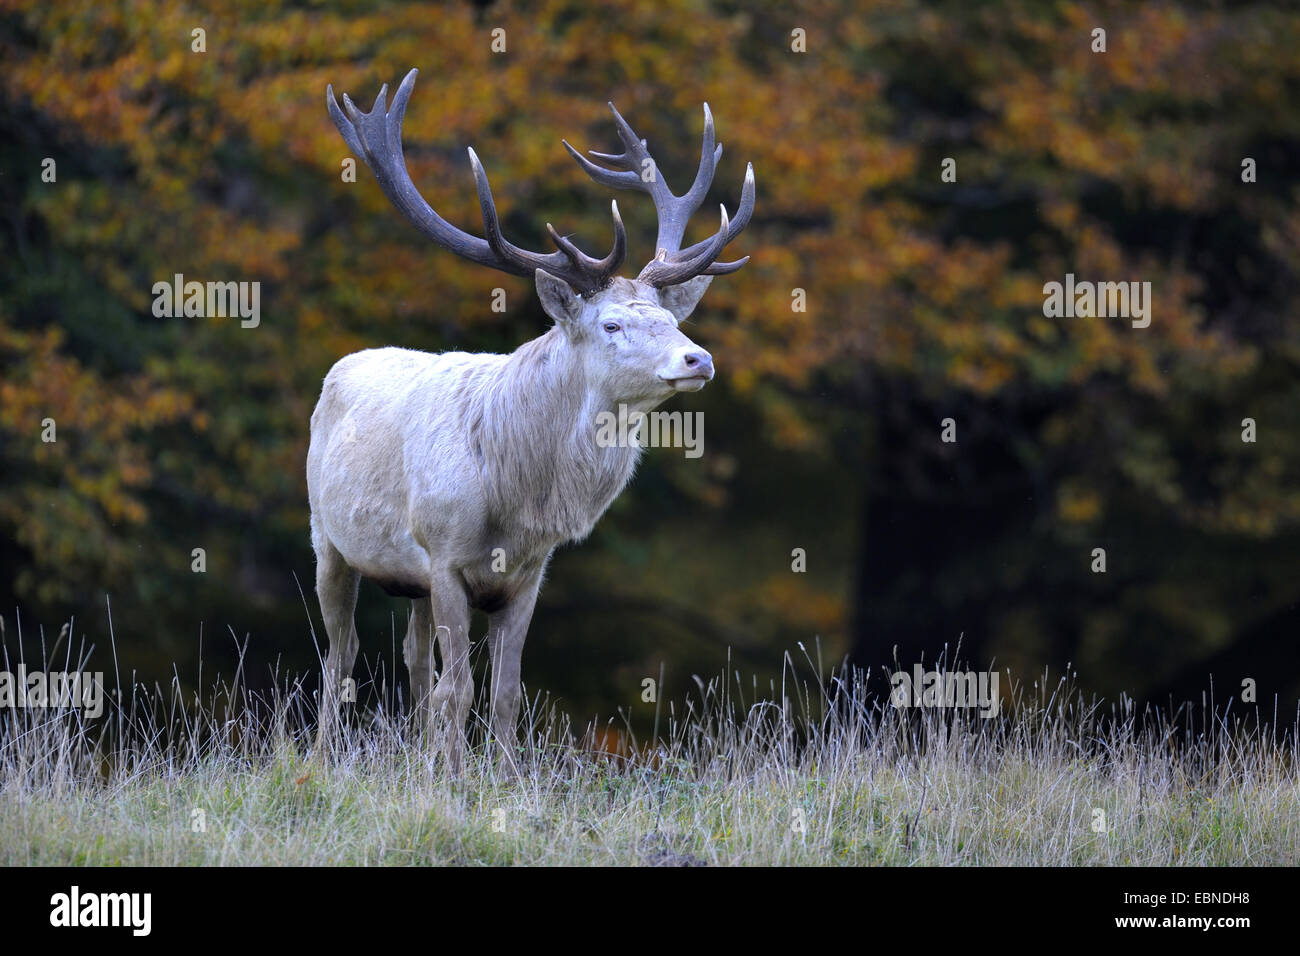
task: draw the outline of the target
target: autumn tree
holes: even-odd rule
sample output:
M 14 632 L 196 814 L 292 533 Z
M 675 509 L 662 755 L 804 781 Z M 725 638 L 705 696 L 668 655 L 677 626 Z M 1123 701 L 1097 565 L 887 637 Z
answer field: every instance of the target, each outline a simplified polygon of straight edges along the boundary
M 706 100 L 726 149 L 709 200 L 734 209 L 746 160 L 758 173 L 758 211 L 736 250 L 753 261 L 712 286 L 690 334 L 716 356 L 719 377 L 706 391 L 671 406 L 705 413 L 705 453 L 699 460 L 657 449 L 588 543 L 558 553 L 534 620 L 524 677 L 580 710 L 640 705 L 640 679 L 665 667 L 676 691 L 725 662 L 770 676 L 797 640 L 871 665 L 952 645 L 1025 673 L 1072 660 L 1089 686 L 1138 692 L 1190 687 L 1213 661 L 1235 674 L 1273 662 L 1266 692 L 1296 690 L 1280 635 L 1296 624 L 1296 239 L 1296 16 L 1265 5 L 962 3 L 609 3 L 598 14 L 574 2 L 304 5 L 241 1 L 215 8 L 12 1 L 0 9 L 0 191 L 6 215 L 0 285 L 0 613 L 53 627 L 72 614 L 96 635 L 110 594 L 118 640 L 146 672 L 193 671 L 199 628 L 252 636 L 259 653 L 311 666 L 312 568 L 303 473 L 308 419 L 326 369 L 344 353 L 376 345 L 507 351 L 546 327 L 528 282 L 475 268 L 433 247 L 398 217 L 325 116 L 325 84 L 364 102 L 416 65 L 422 73 L 404 125 L 410 174 L 445 219 L 476 231 L 479 215 L 464 147 L 473 144 L 489 170 L 508 236 L 544 249 L 546 221 L 596 246 L 607 237 L 608 200 L 559 146 L 612 147 L 607 98 L 647 137 L 677 190 L 689 180 Z M 1151 323 L 1044 315 L 1044 285 L 1069 274 L 1088 280 L 1150 282 Z M 260 283 L 261 321 L 154 315 L 154 284 L 175 277 Z M 390 659 L 405 607 L 363 590 L 363 649 Z M 654 218 L 649 202 L 618 196 L 636 257 L 648 258 Z

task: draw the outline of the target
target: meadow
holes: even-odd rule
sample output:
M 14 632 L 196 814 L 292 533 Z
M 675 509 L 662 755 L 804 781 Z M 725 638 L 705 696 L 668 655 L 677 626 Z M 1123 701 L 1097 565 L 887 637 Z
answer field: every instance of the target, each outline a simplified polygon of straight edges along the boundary
M 654 729 L 642 738 L 616 720 L 577 726 L 547 697 L 536 693 L 526 706 L 513 766 L 484 739 L 487 716 L 476 706 L 464 773 L 448 774 L 435 739 L 421 742 L 406 724 L 399 692 L 383 681 L 370 704 L 356 708 L 330 756 L 311 754 L 314 701 L 301 685 L 282 678 L 271 691 L 250 691 L 241 675 L 213 681 L 203 696 L 174 683 L 110 692 L 105 717 L 92 721 L 73 709 L 13 709 L 0 713 L 0 865 L 887 865 L 1295 865 L 1300 859 L 1300 779 L 1294 720 L 1286 727 L 1212 703 L 1167 713 L 1083 701 L 1067 678 L 1010 681 L 998 717 L 941 708 L 898 709 L 865 693 L 869 675 L 840 672 L 818 682 L 819 668 L 807 654 L 786 658 L 785 680 L 761 689 L 734 671 L 696 684 L 689 698 L 661 702 Z

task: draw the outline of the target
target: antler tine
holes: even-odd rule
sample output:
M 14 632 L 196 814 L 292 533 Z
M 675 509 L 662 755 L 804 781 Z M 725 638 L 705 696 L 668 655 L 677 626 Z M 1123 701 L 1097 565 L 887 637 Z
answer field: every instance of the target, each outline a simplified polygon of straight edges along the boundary
M 649 262 L 642 270 L 638 278 L 657 288 L 680 284 L 698 275 L 706 273 L 725 245 L 729 230 L 729 221 L 725 206 L 720 206 L 721 216 L 721 224 L 719 229 L 701 252 L 691 258 L 673 257 L 657 257 Z
M 681 244 L 689 220 L 702 203 L 712 183 L 723 146 L 715 141 L 714 121 L 709 106 L 704 104 L 704 126 L 699 167 L 691 187 L 680 197 L 672 192 L 647 147 L 611 102 L 610 107 L 624 151 L 618 154 L 589 151 L 589 155 L 613 168 L 600 166 L 583 156 L 564 140 L 564 147 L 595 182 L 615 188 L 634 189 L 649 194 L 654 202 L 659 223 L 655 255 L 637 278 L 659 287 L 681 283 L 698 274 L 720 275 L 736 271 L 748 261 L 748 257 L 733 262 L 719 263 L 715 261 L 721 251 L 748 223 L 753 213 L 755 192 L 752 163 L 747 169 L 740 205 L 735 219 L 729 219 L 723 207 L 721 229 L 708 239 L 681 250 Z M 648 166 L 652 175 L 645 175 Z
M 715 150 L 715 135 L 713 118 L 707 102 L 703 104 L 705 121 L 702 139 L 701 158 L 695 179 L 682 201 L 683 206 L 687 211 L 687 216 L 697 210 L 702 203 L 715 175 L 717 161 L 721 158 L 722 146 L 718 143 Z
M 577 292 L 590 293 L 604 286 L 623 261 L 627 242 L 624 227 L 615 205 L 613 209 L 615 236 L 610 254 L 598 260 L 581 252 L 570 240 L 560 239 L 548 223 L 548 229 L 559 250 L 548 254 L 535 253 L 510 244 L 502 234 L 494 202 L 484 170 L 472 148 L 469 153 L 478 192 L 487 240 L 468 234 L 442 219 L 419 193 L 407 172 L 402 147 L 402 122 L 418 71 L 412 68 L 400 84 L 390 109 L 385 110 L 387 84 L 383 85 L 370 112 L 362 113 L 345 93 L 341 110 L 331 86 L 327 86 L 326 108 L 349 148 L 369 166 L 383 192 L 407 219 L 438 244 L 467 259 L 511 274 L 530 275 L 540 268 L 568 282 Z
M 593 163 L 581 154 L 565 140 L 561 140 L 564 147 L 590 177 L 600 184 L 616 188 L 643 189 L 640 176 L 634 172 L 608 170 Z M 614 156 L 590 151 L 592 155 L 606 160 L 613 164 L 623 159 L 623 155 Z
M 746 174 L 742 189 L 741 201 L 735 217 L 731 220 L 727 239 L 724 246 L 737 236 L 749 222 L 753 212 L 755 203 L 755 182 L 752 164 L 747 164 Z M 719 275 L 737 271 L 750 257 L 745 257 L 733 263 L 716 263 L 706 270 L 706 274 Z M 682 251 L 682 257 L 691 257 L 697 254 L 714 240 L 712 236 L 710 239 L 699 242 Z M 735 266 L 728 270 L 727 266 Z
M 626 249 L 626 232 L 615 200 L 611 202 L 611 210 L 615 228 L 615 241 L 610 253 L 603 259 L 597 260 L 581 252 L 570 240 L 558 234 L 550 222 L 546 224 L 548 234 L 557 247 L 566 253 L 572 261 L 590 270 L 601 274 L 610 275 L 620 266 L 625 257 Z

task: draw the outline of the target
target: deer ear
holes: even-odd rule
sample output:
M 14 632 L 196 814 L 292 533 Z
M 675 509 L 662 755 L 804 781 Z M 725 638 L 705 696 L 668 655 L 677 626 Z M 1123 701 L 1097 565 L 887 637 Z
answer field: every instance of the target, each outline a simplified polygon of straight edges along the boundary
M 668 286 L 659 290 L 660 304 L 677 318 L 679 322 L 684 321 L 693 311 L 714 277 L 708 275 L 699 275 L 681 284 Z
M 565 329 L 575 329 L 583 310 L 583 301 L 567 282 L 539 268 L 535 272 L 536 288 L 544 311 Z

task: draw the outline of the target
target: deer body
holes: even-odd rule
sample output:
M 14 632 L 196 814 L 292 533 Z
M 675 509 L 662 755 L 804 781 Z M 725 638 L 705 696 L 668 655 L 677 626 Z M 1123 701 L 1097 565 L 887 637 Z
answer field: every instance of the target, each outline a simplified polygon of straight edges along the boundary
M 587 381 L 576 354 L 558 327 L 509 355 L 454 353 L 432 354 L 397 348 L 369 349 L 343 358 L 329 373 L 313 418 L 307 473 L 309 494 L 318 529 L 356 571 L 401 596 L 428 596 L 430 563 L 440 560 L 462 577 L 471 608 L 492 611 L 516 590 L 518 573 L 543 564 L 556 544 L 584 539 L 633 474 L 640 452 L 639 446 L 599 447 L 597 413 L 619 407 L 647 411 L 660 401 L 605 392 Z
M 449 718 L 448 757 L 458 769 L 472 688 L 468 658 L 470 609 L 488 613 L 493 734 L 506 747 L 516 731 L 521 651 L 546 564 L 557 544 L 584 539 L 636 470 L 638 445 L 601 446 L 597 416 L 620 409 L 645 413 L 678 391 L 696 391 L 713 377 L 712 358 L 678 329 L 716 275 L 744 264 L 715 262 L 718 252 L 747 219 L 753 198 L 752 170 L 734 228 L 723 210 L 721 233 L 682 252 L 679 235 L 663 237 L 664 222 L 676 230 L 703 197 L 707 182 L 684 197 L 649 189 L 661 211 L 661 252 L 635 281 L 611 275 L 623 259 L 623 229 L 614 205 L 615 249 L 603 260 L 590 259 L 550 230 L 561 251 L 545 256 L 516 249 L 501 237 L 485 174 L 471 151 L 488 240 L 479 240 L 444 223 L 420 198 L 405 173 L 400 152 L 400 121 L 415 76 L 410 72 L 390 109 L 359 113 L 345 96 L 346 118 L 329 93 L 328 102 L 339 129 L 397 206 L 437 241 L 473 261 L 534 277 L 543 308 L 556 322 L 552 329 L 508 355 L 422 352 L 397 348 L 368 349 L 340 359 L 328 374 L 312 418 L 307 477 L 318 593 L 330 645 L 322 687 L 319 750 L 328 742 L 337 718 L 338 690 L 354 666 L 358 645 L 353 616 L 359 578 L 366 577 L 415 602 L 403 646 L 417 715 L 443 713 Z M 600 157 L 617 166 L 634 162 L 644 146 L 614 111 L 629 155 Z M 705 162 L 717 158 L 706 108 Z M 443 660 L 435 685 L 432 643 L 436 636 Z M 587 165 L 608 178 L 623 174 Z M 621 178 L 614 185 L 644 188 Z

